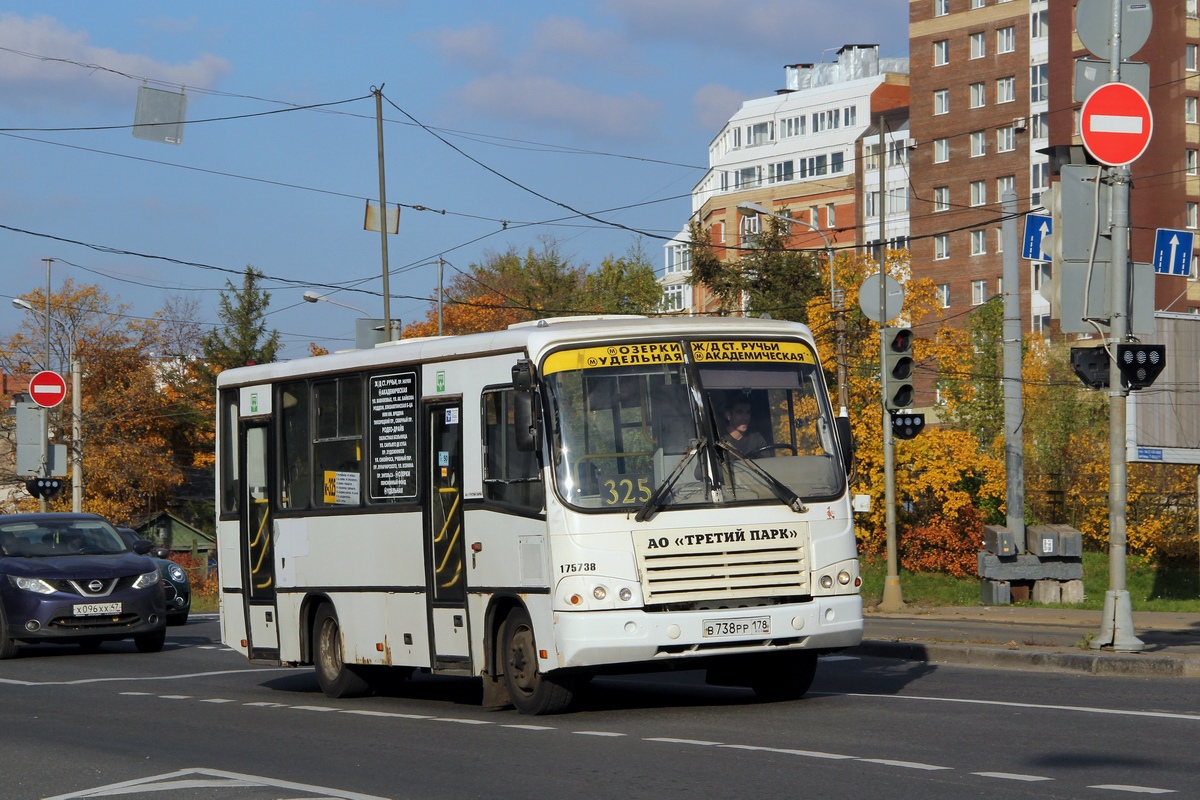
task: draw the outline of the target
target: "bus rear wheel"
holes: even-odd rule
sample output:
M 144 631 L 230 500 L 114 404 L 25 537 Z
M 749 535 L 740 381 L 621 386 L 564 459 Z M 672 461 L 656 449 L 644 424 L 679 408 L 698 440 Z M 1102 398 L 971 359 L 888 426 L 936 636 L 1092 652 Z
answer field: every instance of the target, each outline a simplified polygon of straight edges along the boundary
M 810 688 L 814 680 L 817 664 L 817 654 L 813 652 L 779 653 L 756 666 L 750 682 L 750 687 L 760 699 L 768 701 L 780 701 L 800 699 Z
M 521 714 L 536 715 L 561 713 L 570 706 L 574 698 L 576 683 L 574 676 L 558 673 L 542 673 L 538 667 L 538 652 L 530 616 L 524 608 L 515 608 L 506 618 L 501 631 L 504 680 L 512 704 Z
M 326 603 L 318 609 L 313 626 L 313 660 L 319 684 L 325 695 L 331 698 L 355 697 L 367 694 L 370 690 L 370 685 L 363 675 L 353 666 L 344 664 L 341 630 L 337 615 L 332 606 Z

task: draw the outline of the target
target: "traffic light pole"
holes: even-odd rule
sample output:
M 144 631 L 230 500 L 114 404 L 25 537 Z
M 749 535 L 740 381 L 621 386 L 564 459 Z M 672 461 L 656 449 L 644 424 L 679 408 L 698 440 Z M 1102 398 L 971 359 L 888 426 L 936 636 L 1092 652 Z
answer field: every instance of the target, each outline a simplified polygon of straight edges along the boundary
M 900 611 L 904 606 L 898 571 L 898 552 L 896 532 L 896 499 L 894 461 L 894 441 L 891 422 L 891 415 L 886 402 L 888 395 L 886 362 L 889 343 L 885 326 L 888 321 L 886 309 L 887 276 L 886 197 L 886 118 L 881 114 L 879 118 L 879 140 L 877 152 L 879 173 L 879 202 L 880 224 L 879 251 L 879 303 L 880 349 L 881 403 L 885 489 L 885 508 L 887 571 L 880 606 L 882 611 Z
M 1108 176 L 1111 187 L 1112 244 L 1110 280 L 1111 313 L 1109 331 L 1109 436 L 1110 458 L 1109 495 L 1109 589 L 1106 593 L 1100 634 L 1090 642 L 1091 649 L 1110 648 L 1117 651 L 1137 652 L 1144 649 L 1144 643 L 1134 635 L 1130 596 L 1126 586 L 1126 558 L 1127 542 L 1126 519 L 1127 493 L 1126 432 L 1126 395 L 1116 355 L 1117 345 L 1126 341 L 1130 324 L 1128 235 L 1129 225 L 1130 172 L 1127 165 L 1108 168 Z M 1121 6 L 1119 0 L 1113 0 L 1110 70 L 1110 82 L 1120 82 L 1121 26 Z

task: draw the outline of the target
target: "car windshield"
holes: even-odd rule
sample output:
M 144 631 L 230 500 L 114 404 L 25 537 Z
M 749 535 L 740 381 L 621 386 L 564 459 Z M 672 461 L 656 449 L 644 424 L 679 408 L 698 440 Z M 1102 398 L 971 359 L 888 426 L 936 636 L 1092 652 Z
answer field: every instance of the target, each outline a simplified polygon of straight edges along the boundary
M 4 555 L 19 557 L 40 557 L 111 554 L 124 552 L 128 549 L 113 527 L 102 520 L 87 519 L 83 520 L 39 520 L 23 521 L 0 525 L 0 550 Z
M 813 350 L 802 341 L 730 340 L 640 343 L 559 351 L 547 357 L 542 368 L 552 435 L 551 460 L 560 496 L 569 504 L 585 510 L 630 511 L 649 503 L 656 508 L 749 502 L 786 502 L 790 493 L 803 500 L 834 498 L 843 492 L 845 478 L 824 383 Z

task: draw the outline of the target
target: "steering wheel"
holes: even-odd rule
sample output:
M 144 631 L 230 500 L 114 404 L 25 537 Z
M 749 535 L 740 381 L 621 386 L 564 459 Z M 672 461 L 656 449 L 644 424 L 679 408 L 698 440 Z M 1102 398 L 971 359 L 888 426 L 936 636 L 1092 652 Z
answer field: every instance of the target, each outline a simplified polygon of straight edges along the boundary
M 789 449 L 792 455 L 798 455 L 797 449 L 794 445 L 787 443 L 773 443 L 761 446 L 751 451 L 748 455 L 752 457 L 760 453 L 771 452 L 777 449 Z

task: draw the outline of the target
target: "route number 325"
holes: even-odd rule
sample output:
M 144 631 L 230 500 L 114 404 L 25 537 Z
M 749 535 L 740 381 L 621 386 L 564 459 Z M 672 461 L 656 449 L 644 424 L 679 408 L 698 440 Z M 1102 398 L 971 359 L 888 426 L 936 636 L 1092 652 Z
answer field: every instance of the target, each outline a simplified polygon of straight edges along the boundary
M 627 475 L 619 478 L 610 478 L 602 481 L 601 500 L 605 506 L 628 505 L 645 503 L 651 496 L 650 476 Z

